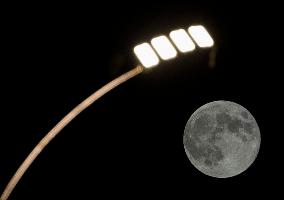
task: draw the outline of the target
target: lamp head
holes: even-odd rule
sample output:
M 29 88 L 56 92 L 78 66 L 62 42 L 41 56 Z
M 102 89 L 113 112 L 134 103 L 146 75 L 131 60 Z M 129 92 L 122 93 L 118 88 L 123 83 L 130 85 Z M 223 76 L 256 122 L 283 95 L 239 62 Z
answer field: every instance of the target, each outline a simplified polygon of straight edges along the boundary
M 150 68 L 155 66 L 159 64 L 160 60 L 167 60 L 175 58 L 177 56 L 178 52 L 183 53 L 187 53 L 192 51 L 196 49 L 196 44 L 200 48 L 206 48 L 214 46 L 214 41 L 206 29 L 201 25 L 194 26 L 190 26 L 187 31 L 183 29 L 179 29 L 169 32 L 169 38 L 165 35 L 161 35 L 152 39 L 150 43 L 145 42 L 134 47 L 134 52 L 136 56 L 142 65 L 146 68 Z

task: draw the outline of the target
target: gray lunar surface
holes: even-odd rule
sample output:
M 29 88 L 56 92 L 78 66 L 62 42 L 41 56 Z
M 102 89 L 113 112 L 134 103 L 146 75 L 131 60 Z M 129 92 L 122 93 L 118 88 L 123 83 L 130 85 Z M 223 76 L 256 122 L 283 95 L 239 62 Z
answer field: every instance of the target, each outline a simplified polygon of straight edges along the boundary
M 261 138 L 259 128 L 256 121 L 249 111 L 240 105 L 236 103 L 228 101 L 215 101 L 204 105 L 197 109 L 191 116 L 186 125 L 184 132 L 183 142 L 186 154 L 190 161 L 198 170 L 207 175 L 219 178 L 225 178 L 235 176 L 243 172 L 253 163 L 257 156 L 260 146 Z

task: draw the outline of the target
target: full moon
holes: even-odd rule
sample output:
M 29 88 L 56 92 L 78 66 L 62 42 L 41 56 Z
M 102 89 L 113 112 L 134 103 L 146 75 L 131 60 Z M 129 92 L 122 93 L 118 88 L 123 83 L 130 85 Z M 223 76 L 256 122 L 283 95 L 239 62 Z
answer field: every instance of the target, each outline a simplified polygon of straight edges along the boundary
M 256 121 L 252 115 L 247 109 L 236 103 L 228 101 L 215 101 L 206 104 L 197 109 L 191 116 L 186 125 L 184 132 L 183 142 L 186 154 L 190 161 L 198 170 L 207 175 L 219 178 L 226 178 L 235 176 L 243 172 L 253 163 L 257 156 L 260 146 L 261 138 L 259 128 Z

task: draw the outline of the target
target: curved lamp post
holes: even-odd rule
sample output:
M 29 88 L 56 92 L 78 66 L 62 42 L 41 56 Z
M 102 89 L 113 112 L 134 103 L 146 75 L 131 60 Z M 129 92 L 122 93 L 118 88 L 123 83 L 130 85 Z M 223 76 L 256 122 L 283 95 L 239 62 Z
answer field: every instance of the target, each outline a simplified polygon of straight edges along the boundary
M 21 178 L 32 163 L 42 151 L 57 134 L 77 116 L 84 110 L 94 103 L 94 102 L 114 88 L 126 81 L 139 74 L 145 69 L 150 68 L 159 64 L 160 60 L 167 60 L 175 58 L 177 56 L 178 52 L 185 53 L 192 51 L 196 48 L 196 45 L 201 48 L 213 47 L 214 42 L 210 35 L 204 27 L 200 25 L 196 26 L 190 26 L 187 31 L 183 29 L 174 30 L 169 33 L 169 38 L 165 35 L 161 35 L 152 39 L 149 43 L 145 42 L 134 47 L 134 52 L 141 64 L 135 68 L 113 80 L 91 95 L 78 105 L 71 111 L 52 128 L 36 146 L 31 152 L 18 169 L 9 182 L 1 196 L 0 200 L 7 200 L 13 190 Z

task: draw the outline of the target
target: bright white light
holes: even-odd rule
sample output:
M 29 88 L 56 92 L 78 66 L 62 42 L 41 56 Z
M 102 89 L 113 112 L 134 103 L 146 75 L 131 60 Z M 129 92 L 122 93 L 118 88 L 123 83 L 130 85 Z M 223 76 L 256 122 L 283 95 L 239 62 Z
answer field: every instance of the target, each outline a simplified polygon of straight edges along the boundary
M 167 60 L 173 58 L 177 55 L 177 53 L 175 49 L 169 40 L 166 36 L 158 36 L 160 37 L 153 38 L 151 41 L 151 43 L 154 48 L 159 55 L 163 60 Z
M 134 52 L 137 57 L 143 66 L 147 68 L 157 65 L 159 63 L 159 59 L 158 57 L 150 45 L 150 44 L 147 43 L 143 43 L 134 47 Z
M 204 47 L 210 47 L 214 45 L 214 42 L 212 38 L 205 28 L 203 26 L 199 25 L 197 26 L 192 26 L 188 28 L 188 31 L 192 37 L 199 47 L 203 48 Z
M 186 52 L 193 51 L 195 49 L 195 45 L 194 43 L 184 29 L 178 29 L 173 31 L 169 33 L 171 39 L 178 49 L 179 51 L 184 53 Z

